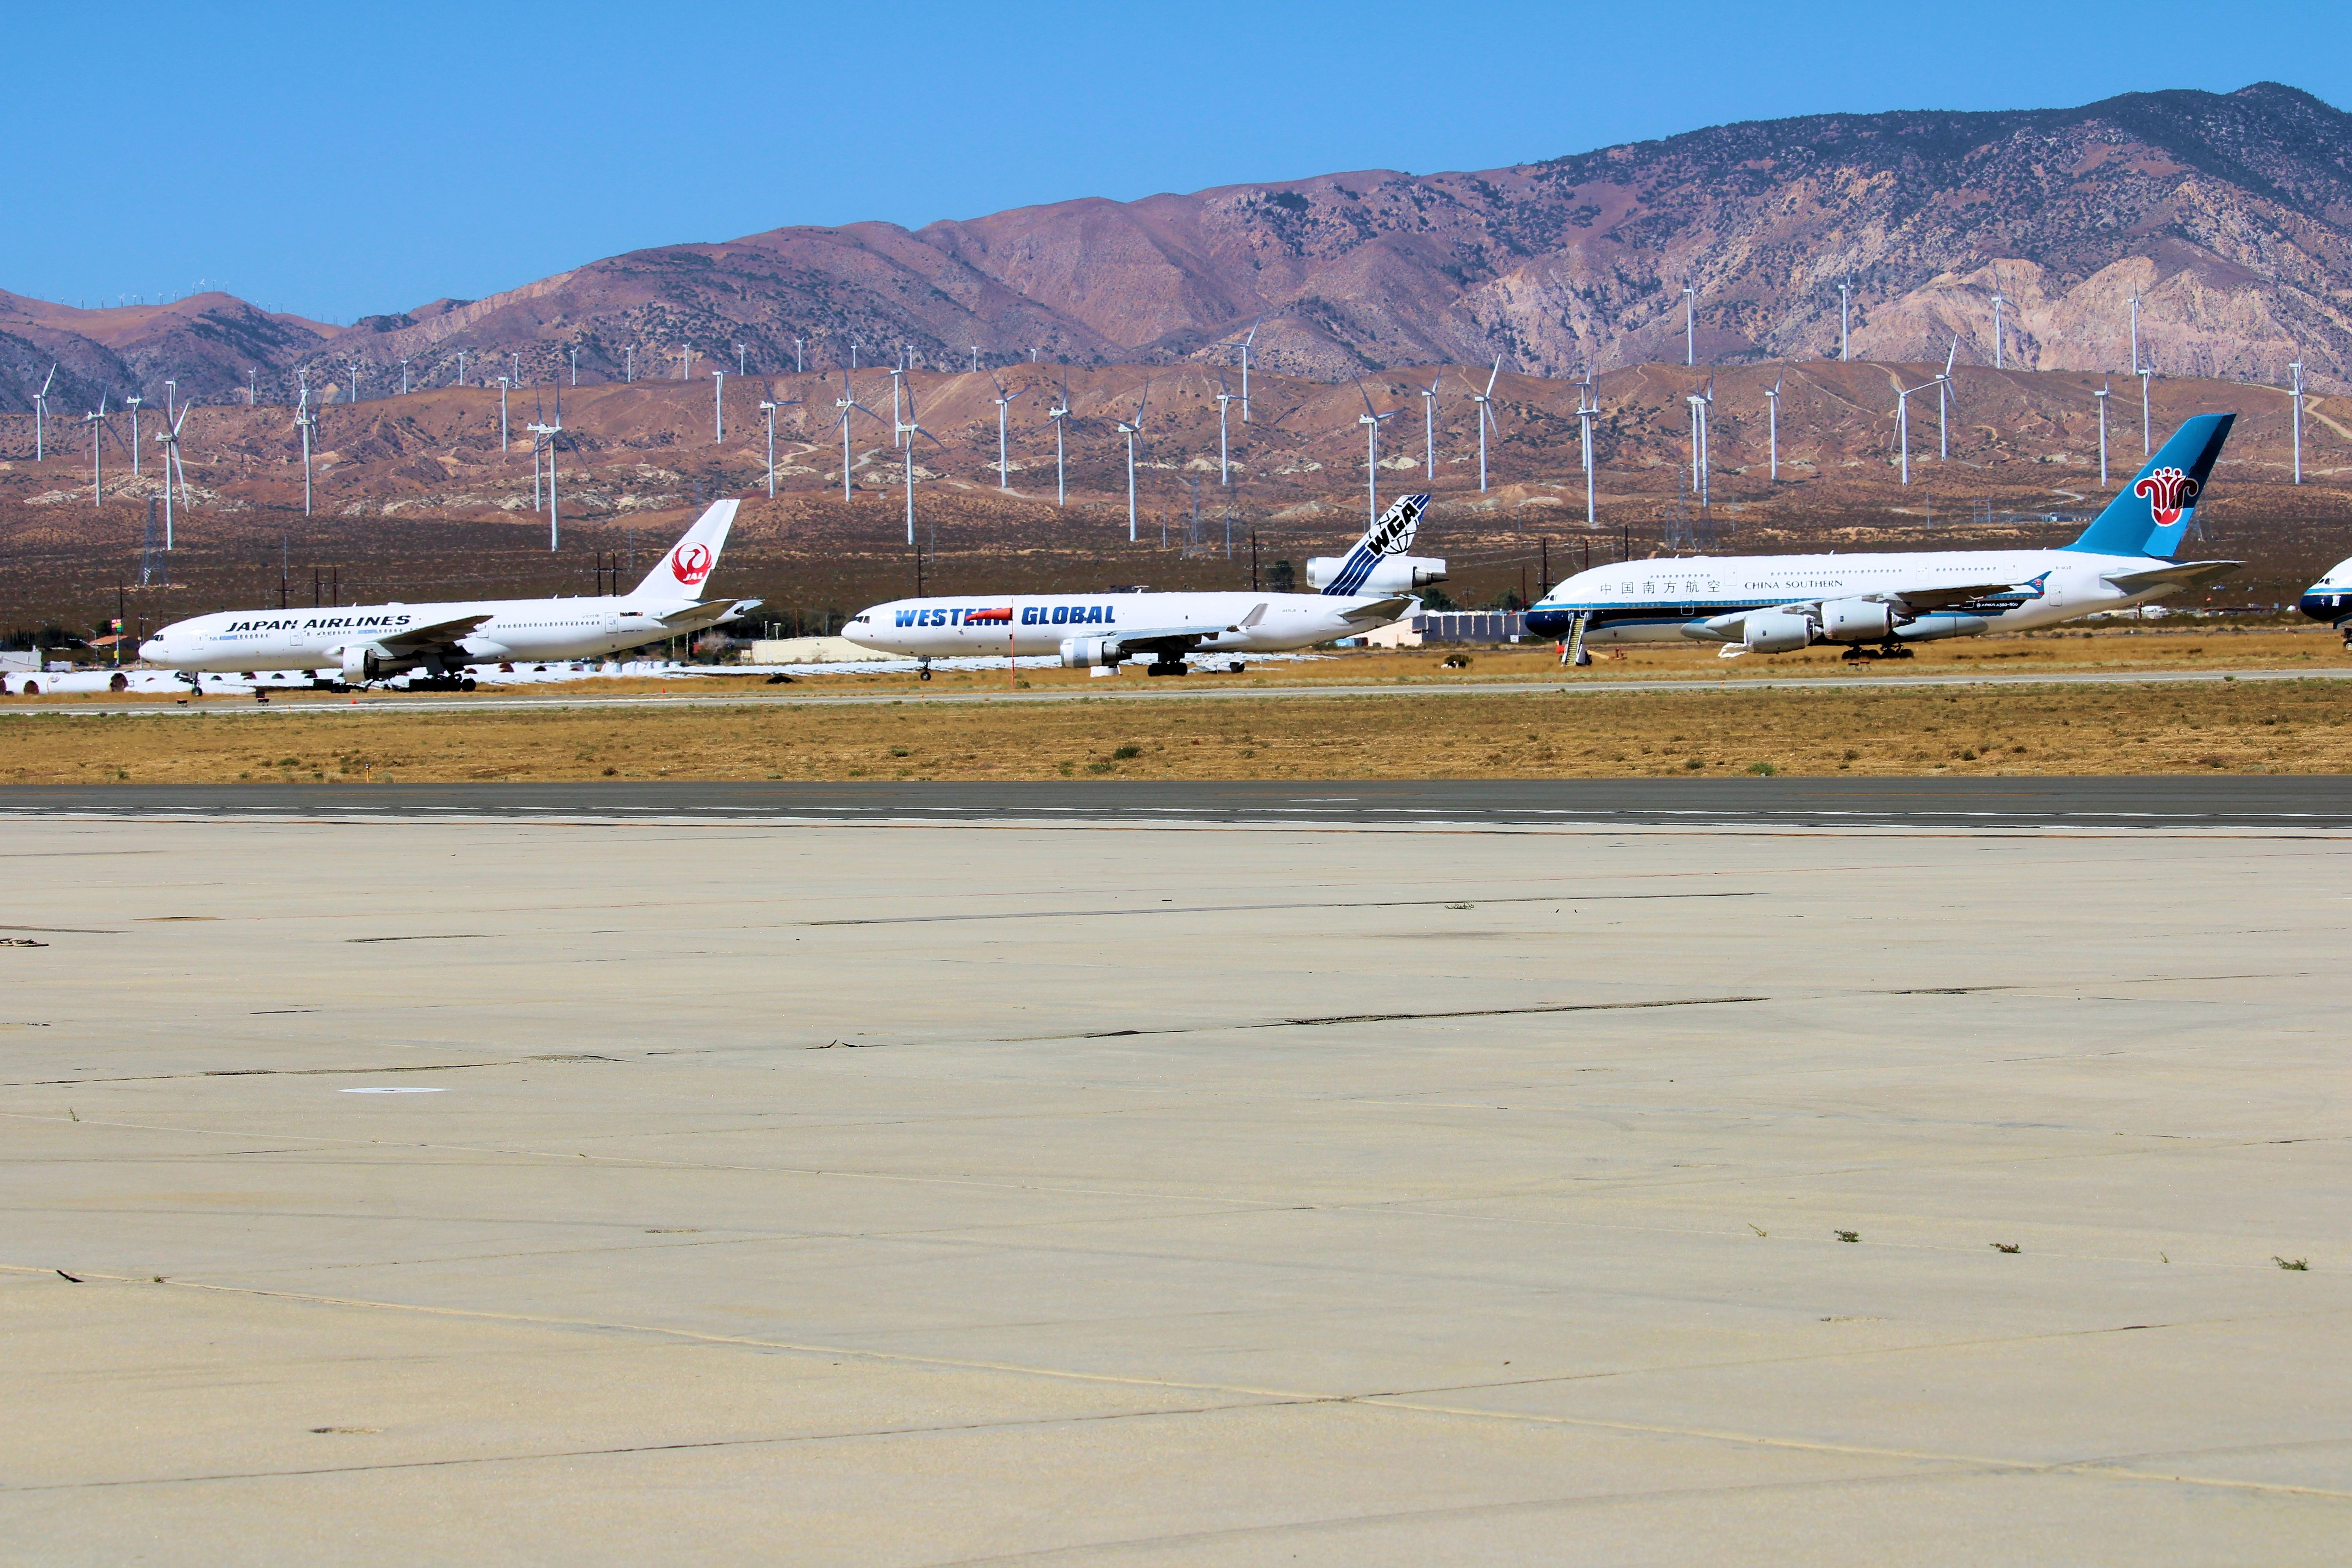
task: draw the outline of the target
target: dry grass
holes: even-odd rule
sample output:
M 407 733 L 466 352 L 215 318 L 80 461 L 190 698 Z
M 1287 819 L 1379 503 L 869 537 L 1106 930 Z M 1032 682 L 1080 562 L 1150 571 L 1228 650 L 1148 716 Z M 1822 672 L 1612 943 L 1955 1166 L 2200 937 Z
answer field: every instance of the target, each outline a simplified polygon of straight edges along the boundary
M 1259 701 L 928 705 L 912 689 L 903 704 L 425 712 L 341 707 L 317 714 L 219 708 L 196 715 L 103 717 L 62 705 L 0 721 L 0 783 L 44 784 L 656 779 L 923 779 L 1703 776 L 1769 770 L 1784 774 L 2177 773 L 2207 771 L 2352 772 L 2347 692 L 2337 681 L 1970 689 L 1738 689 L 1560 695 L 1556 685 L 1505 695 L 1297 697 Z

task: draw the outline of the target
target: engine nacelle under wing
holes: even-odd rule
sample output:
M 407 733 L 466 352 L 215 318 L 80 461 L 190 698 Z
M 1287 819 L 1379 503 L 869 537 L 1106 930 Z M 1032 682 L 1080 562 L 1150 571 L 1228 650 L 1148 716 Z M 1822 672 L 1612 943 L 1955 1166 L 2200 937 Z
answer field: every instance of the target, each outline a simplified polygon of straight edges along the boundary
M 1815 629 L 1813 621 L 1805 614 L 1784 610 L 1769 610 L 1748 614 L 1744 620 L 1742 640 L 1749 651 L 1767 654 L 1798 650 L 1811 646 Z
M 364 682 L 381 679 L 392 662 L 392 657 L 386 649 L 373 644 L 344 645 L 339 651 L 341 672 L 347 680 Z
M 1077 668 L 1111 667 L 1124 661 L 1129 656 L 1116 637 L 1079 637 L 1063 639 L 1059 646 L 1060 663 L 1063 667 Z
M 1445 560 L 1399 555 L 1383 557 L 1374 564 L 1356 591 L 1359 595 L 1372 595 L 1403 593 L 1448 580 Z M 1346 563 L 1346 557 L 1314 557 L 1306 563 L 1308 584 L 1319 591 L 1336 580 Z
M 1864 599 L 1846 599 L 1825 602 L 1822 606 L 1822 635 L 1826 641 L 1841 643 L 1882 642 L 1898 635 L 1898 628 L 1909 619 L 1895 605 L 1885 601 Z

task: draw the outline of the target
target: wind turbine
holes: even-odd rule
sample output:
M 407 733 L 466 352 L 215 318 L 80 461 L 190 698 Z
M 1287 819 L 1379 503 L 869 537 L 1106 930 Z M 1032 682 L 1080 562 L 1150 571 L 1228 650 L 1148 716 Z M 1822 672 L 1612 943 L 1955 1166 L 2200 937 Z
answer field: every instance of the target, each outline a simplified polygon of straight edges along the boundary
M 351 372 L 348 402 L 355 404 L 360 400 L 358 391 L 361 369 L 361 362 L 355 358 L 348 362 Z
M 2288 365 L 2292 375 L 2292 423 L 2294 451 L 2294 483 L 2299 486 L 2303 481 L 2301 421 L 2304 401 L 2304 378 L 2305 365 L 2298 348 L 2298 358 Z
M 131 441 L 131 453 L 134 479 L 141 475 L 140 437 L 138 413 L 143 399 L 135 394 L 125 400 L 129 410 L 132 427 Z
M 1713 382 L 1711 377 L 1706 391 L 1687 395 L 1686 400 L 1690 407 L 1692 426 L 1694 489 L 1703 509 L 1710 504 L 1711 466 L 1708 439 L 1709 434 L 1708 416 L 1714 398 Z
M 933 441 L 934 446 L 945 450 L 943 443 L 920 425 L 910 384 L 908 388 L 907 420 L 898 428 L 903 439 L 903 453 L 905 474 L 907 542 L 910 547 L 916 543 L 914 510 L 915 458 L 914 437 L 919 436 Z
M 1434 472 L 1433 427 L 1433 409 L 1443 378 L 1442 370 L 1427 387 L 1415 386 L 1424 400 L 1424 478 L 1433 477 Z
M 570 383 L 575 389 L 578 385 L 577 366 L 578 346 L 576 342 L 569 346 Z M 404 392 L 405 392 L 405 381 L 404 376 Z M 406 362 L 403 361 L 404 368 Z
M 978 345 L 971 345 L 971 374 L 977 374 L 979 368 L 977 361 L 980 350 Z
M 851 467 L 852 463 L 849 426 L 853 412 L 863 412 L 878 422 L 880 416 L 856 400 L 852 388 L 849 370 L 844 370 L 843 395 L 835 401 L 842 435 L 844 458 L 842 473 L 845 503 L 852 498 Z
M 747 359 L 747 346 L 740 342 L 734 344 L 738 352 L 739 361 L 739 376 L 748 376 Z
M 1253 321 L 1252 327 L 1237 345 L 1240 352 L 1240 365 L 1242 375 L 1242 390 L 1241 395 L 1243 419 L 1245 425 L 1251 422 L 1249 394 L 1250 357 L 1255 337 L 1263 321 L 1261 317 Z
M 2143 446 L 2144 457 L 2151 450 L 2150 431 L 2149 392 L 2151 380 L 2157 369 L 2151 361 L 2140 366 L 2139 374 L 2142 384 Z
M 1840 359 L 1842 363 L 1850 361 L 1850 301 L 1851 287 L 1850 279 L 1840 283 L 1839 288 L 1841 295 L 1841 349 Z
M 1995 355 L 1995 367 L 1997 371 L 2003 368 L 2003 340 L 2002 315 L 2005 300 L 2000 289 L 1999 274 L 1995 271 L 1995 288 L 1991 297 L 1994 319 L 1993 344 Z
M 305 497 L 304 510 L 306 516 L 311 515 L 313 508 L 311 458 L 314 432 L 317 420 L 308 398 L 307 373 L 302 377 L 295 422 L 301 437 Z
M 461 387 L 466 384 L 465 365 L 467 352 L 461 349 L 457 353 L 457 384 Z
M 2108 455 L 2108 400 L 2111 395 L 2111 384 L 2103 381 L 2103 387 L 2095 394 L 2098 416 L 2101 486 L 2105 487 L 2109 483 Z
M 1376 413 L 1359 376 L 1355 382 L 1366 410 L 1358 422 L 1366 428 L 1368 440 L 1367 480 L 1368 488 L 1368 528 L 1377 523 L 1378 514 L 1377 496 L 1378 439 L 1381 424 L 1387 418 L 1394 416 L 1401 410 L 1391 410 L 1385 414 Z
M 181 504 L 185 505 L 186 492 L 184 465 L 180 454 L 181 431 L 189 412 L 194 406 L 192 402 L 179 405 L 176 414 L 171 416 L 164 431 L 158 434 L 157 440 L 163 447 L 164 479 L 163 492 L 165 530 L 165 548 L 168 552 L 174 548 L 173 477 L 177 473 Z
M 1135 467 L 1137 441 L 1143 429 L 1143 415 L 1148 405 L 1149 384 L 1148 378 L 1138 408 L 1131 422 L 1124 420 L 1118 421 L 1117 428 L 1126 438 L 1130 543 L 1137 542 L 1137 515 Z
M 558 410 L 553 424 L 535 422 L 525 428 L 538 437 L 533 448 L 534 485 L 534 505 L 538 500 L 539 455 L 543 449 L 547 455 L 547 482 L 546 501 L 550 524 L 550 547 L 551 553 L 558 549 L 559 536 L 556 455 L 559 438 L 564 430 L 561 421 L 560 387 Z
M 502 453 L 506 451 L 510 444 L 508 408 L 509 378 L 501 375 L 499 379 L 499 395 L 500 444 Z
M 1230 391 L 1222 366 L 1219 370 L 1219 392 L 1215 399 L 1219 407 L 1220 424 L 1220 485 L 1229 487 L 1229 437 L 1228 419 L 1230 404 L 1234 401 L 1234 395 Z
M 795 350 L 795 374 L 804 374 L 804 366 L 803 352 L 804 340 L 796 336 L 793 340 Z
M 45 427 L 47 395 L 53 385 L 57 364 L 53 362 L 40 390 L 35 395 L 36 412 L 37 461 L 42 460 L 45 456 Z
M 102 452 L 103 439 L 108 428 L 106 422 L 106 395 L 102 392 L 100 405 L 97 412 L 86 415 L 83 423 L 93 426 L 93 508 L 102 506 Z
M 2132 372 L 2136 375 L 2140 373 L 2139 320 L 2141 297 L 2136 289 L 2129 298 L 2130 312 L 2130 342 Z
M 625 384 L 634 384 L 634 345 L 625 346 Z
M 1901 483 L 1906 487 L 1911 483 L 1908 447 L 1907 399 L 1909 395 L 1927 390 L 1929 386 L 1940 384 L 1942 378 L 1938 377 L 1915 387 L 1905 388 L 1898 385 L 1898 409 L 1897 414 L 1898 437 L 1901 452 Z
M 1496 356 L 1486 391 L 1473 391 L 1470 395 L 1476 408 L 1478 419 L 1480 489 L 1483 494 L 1487 489 L 1487 427 L 1493 420 L 1490 405 L 1495 385 L 1499 374 L 1500 356 Z
M 1956 362 L 1958 337 L 1956 332 L 1948 358 L 1946 369 L 1935 378 L 1938 395 L 1939 461 L 1948 461 L 1948 453 L 1947 415 L 1948 395 L 1953 386 L 1953 371 Z
M 1000 492 L 1009 489 L 1009 470 L 1007 465 L 1007 411 L 1011 404 L 1025 394 L 1027 388 L 1008 395 L 1004 386 L 992 373 L 992 379 L 996 394 L 994 400 L 999 409 L 999 459 Z M 975 365 L 977 351 L 975 347 Z
M 1579 406 L 1577 412 L 1580 423 L 1580 463 L 1586 479 L 1588 527 L 1593 526 L 1595 520 L 1595 467 L 1592 437 L 1592 425 L 1601 410 L 1591 377 L 1591 366 L 1588 362 L 1585 379 L 1579 386 Z
M 1056 463 L 1057 507 L 1066 505 L 1065 469 L 1065 421 L 1071 413 L 1066 366 L 1063 374 L 1059 405 L 1048 409 L 1048 417 L 1054 426 L 1056 444 Z
M 1778 470 L 1777 434 L 1779 405 L 1785 375 L 1784 372 L 1776 380 L 1774 386 L 1766 392 L 1768 402 L 1768 431 L 1769 459 L 1769 479 L 1777 483 Z
M 800 404 L 801 399 L 778 401 L 763 400 L 757 405 L 766 417 L 767 439 L 768 494 L 772 500 L 776 492 L 775 437 L 775 416 L 778 407 Z
M 901 419 L 901 404 L 900 400 L 902 381 L 907 373 L 904 368 L 902 349 L 901 363 L 890 369 L 887 373 L 892 378 L 894 447 L 901 444 L 900 434 L 904 428 Z
M 714 370 L 714 444 L 724 443 L 723 369 Z
M 1683 291 L 1685 298 L 1686 316 L 1686 364 L 1695 366 L 1695 306 L 1696 291 L 1695 287 L 1686 285 Z

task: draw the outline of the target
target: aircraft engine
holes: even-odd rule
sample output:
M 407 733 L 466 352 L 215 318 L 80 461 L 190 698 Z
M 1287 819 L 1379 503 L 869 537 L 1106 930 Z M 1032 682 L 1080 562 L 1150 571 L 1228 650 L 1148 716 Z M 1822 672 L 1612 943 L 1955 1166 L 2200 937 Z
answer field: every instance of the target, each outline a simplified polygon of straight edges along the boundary
M 1407 556 L 1383 556 L 1376 563 L 1356 592 L 1367 595 L 1405 593 L 1447 580 L 1446 562 L 1442 559 Z M 1319 592 L 1338 578 L 1346 563 L 1345 557 L 1315 557 L 1306 563 L 1308 584 Z
M 347 680 L 370 681 L 381 679 L 391 658 L 388 651 L 379 646 L 368 644 L 345 645 L 340 651 L 341 672 Z
M 1822 607 L 1822 633 L 1826 641 L 1843 643 L 1880 642 L 1896 636 L 1900 620 L 1894 604 L 1858 598 L 1827 602 Z
M 1744 618 L 1743 641 L 1749 652 L 1776 653 L 1801 649 L 1811 645 L 1815 626 L 1809 616 L 1790 611 L 1773 610 L 1748 615 Z
M 1081 637 L 1063 639 L 1059 647 L 1060 664 L 1066 668 L 1096 668 L 1118 665 L 1129 657 L 1116 637 Z

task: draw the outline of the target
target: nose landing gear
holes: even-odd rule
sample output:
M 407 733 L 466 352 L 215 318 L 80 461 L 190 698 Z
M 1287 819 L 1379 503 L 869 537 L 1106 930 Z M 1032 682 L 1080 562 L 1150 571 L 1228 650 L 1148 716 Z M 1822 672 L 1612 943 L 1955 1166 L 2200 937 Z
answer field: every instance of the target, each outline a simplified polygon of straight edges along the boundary
M 930 659 L 927 656 L 919 660 L 918 674 L 919 680 L 927 682 L 932 679 L 932 671 L 930 666 Z

